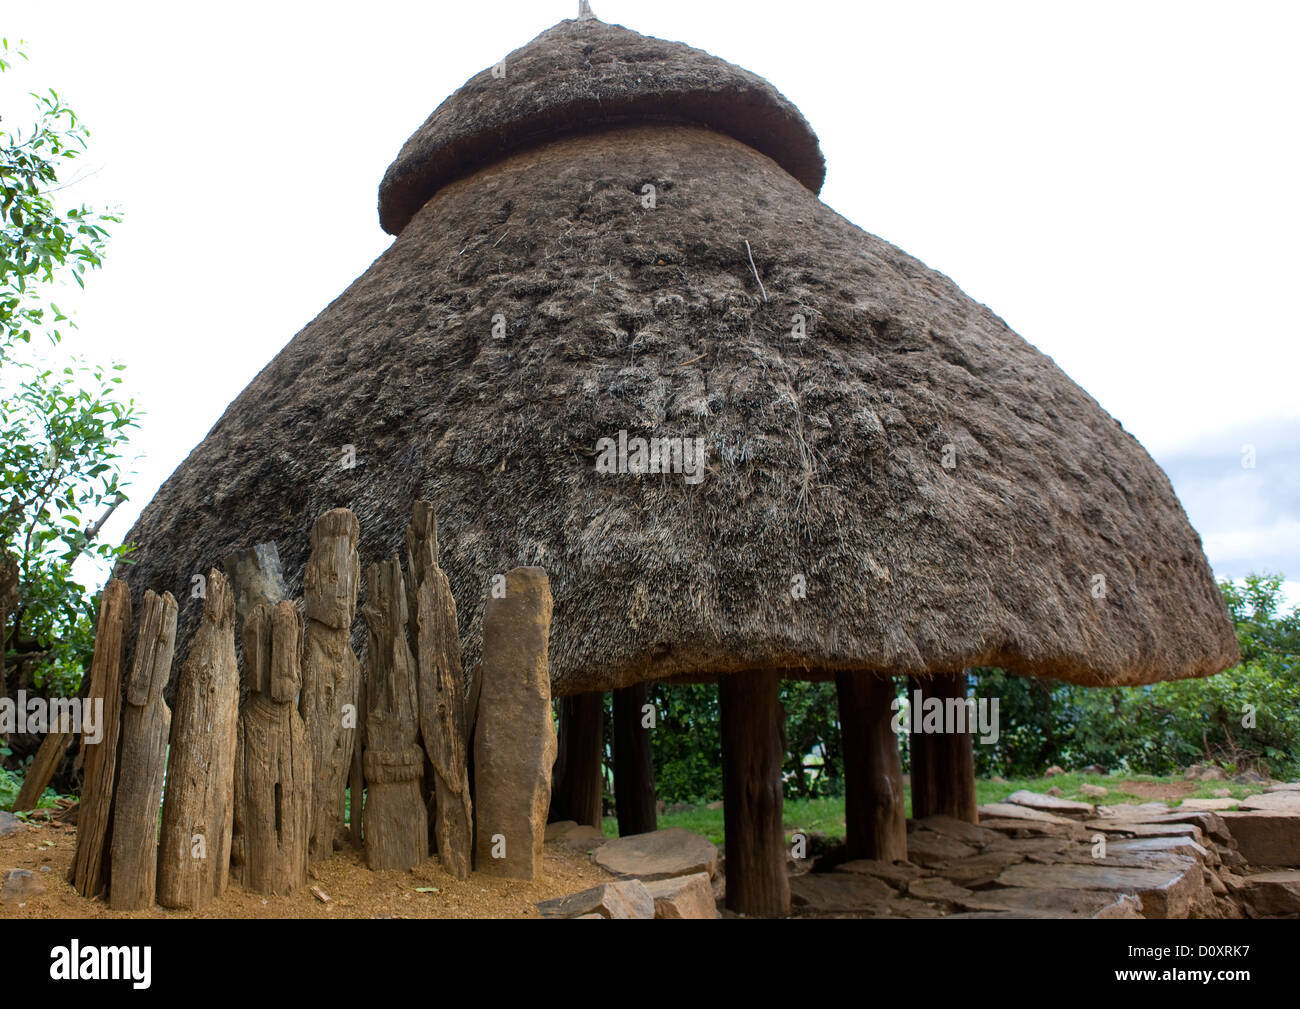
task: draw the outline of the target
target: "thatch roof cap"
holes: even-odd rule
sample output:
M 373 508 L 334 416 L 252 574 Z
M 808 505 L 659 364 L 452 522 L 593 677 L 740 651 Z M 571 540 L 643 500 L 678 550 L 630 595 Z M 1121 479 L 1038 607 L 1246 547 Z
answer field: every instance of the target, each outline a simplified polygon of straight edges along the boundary
M 510 153 L 563 134 L 630 122 L 671 121 L 698 123 L 727 134 L 771 157 L 814 193 L 820 192 L 826 168 L 815 134 L 800 112 L 766 80 L 696 48 L 651 37 L 589 17 L 562 21 L 504 59 L 504 77 L 486 68 L 441 104 L 407 142 L 385 174 L 379 189 L 379 216 L 383 229 L 397 235 L 419 208 L 444 185 Z
M 329 508 L 348 507 L 359 517 L 364 561 L 401 553 L 413 500 L 428 499 L 437 508 L 443 565 L 457 600 L 467 669 L 479 653 L 482 612 L 495 576 L 518 566 L 544 566 L 556 600 L 549 653 L 556 695 L 612 688 L 655 677 L 707 677 L 765 667 L 795 677 L 845 669 L 914 674 L 984 665 L 1100 686 L 1214 674 L 1239 658 L 1234 632 L 1197 537 L 1164 474 L 1132 436 L 1056 366 L 939 273 L 839 216 L 777 162 L 727 135 L 695 125 L 652 122 L 564 136 L 506 157 L 440 189 L 408 222 L 392 246 L 258 375 L 146 507 L 128 539 L 141 545 L 126 575 L 133 587 L 186 591 L 191 577 L 235 549 L 275 539 L 291 593 L 299 592 L 313 521 Z M 704 439 L 708 468 L 698 483 L 679 475 L 602 475 L 595 466 L 600 441 L 631 436 Z M 637 195 L 648 178 L 660 194 L 653 210 Z M 181 632 L 199 611 L 193 601 L 180 612 Z M 793 315 L 806 317 L 806 339 L 791 331 Z

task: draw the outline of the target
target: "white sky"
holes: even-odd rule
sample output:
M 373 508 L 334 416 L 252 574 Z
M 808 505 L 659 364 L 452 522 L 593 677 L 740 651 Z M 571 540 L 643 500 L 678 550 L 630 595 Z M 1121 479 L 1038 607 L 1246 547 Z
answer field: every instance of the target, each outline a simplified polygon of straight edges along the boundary
M 1046 353 L 1165 462 L 1220 575 L 1280 567 L 1300 578 L 1300 499 L 1264 517 L 1253 496 L 1266 484 L 1273 499 L 1293 488 L 1300 447 L 1299 342 L 1293 300 L 1300 263 L 1299 5 L 1254 3 L 735 2 L 592 0 L 601 20 L 697 46 L 767 77 L 802 110 L 820 137 L 829 168 L 823 199 L 846 217 L 945 273 Z M 128 388 L 145 411 L 133 497 L 104 531 L 120 539 L 154 491 L 264 364 L 389 245 L 375 213 L 377 183 L 404 140 L 458 85 L 577 9 L 576 0 L 326 3 L 7 2 L 0 33 L 27 41 L 31 61 L 0 77 L 0 108 L 6 127 L 31 118 L 22 91 L 54 86 L 93 130 L 76 199 L 123 207 L 105 267 L 73 305 L 82 330 L 71 345 L 96 359 L 125 362 Z M 1241 480 L 1240 449 L 1244 441 L 1269 443 L 1251 479 Z M 1166 462 L 1195 458 L 1199 484 Z

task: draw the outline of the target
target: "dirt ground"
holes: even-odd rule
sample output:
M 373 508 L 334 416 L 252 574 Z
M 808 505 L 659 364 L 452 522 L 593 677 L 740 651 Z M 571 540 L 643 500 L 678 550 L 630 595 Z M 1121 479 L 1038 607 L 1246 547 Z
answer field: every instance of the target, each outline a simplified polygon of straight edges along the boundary
M 137 912 L 112 912 L 102 900 L 87 900 L 76 893 L 66 880 L 75 847 L 75 827 L 56 824 L 31 824 L 0 841 L 0 875 L 10 868 L 27 868 L 37 874 L 46 891 L 21 905 L 0 901 L 0 919 L 45 918 L 525 918 L 539 917 L 534 904 L 539 901 L 572 893 L 612 878 L 582 853 L 571 853 L 558 844 L 547 844 L 542 877 L 531 882 L 500 880 L 476 874 L 463 883 L 445 873 L 435 856 L 408 872 L 367 870 L 362 855 L 349 849 L 337 853 L 330 861 L 312 868 L 307 887 L 287 897 L 262 897 L 232 885 L 225 895 L 202 912 L 171 911 L 159 907 Z M 309 891 L 315 886 L 331 898 L 326 904 Z M 436 887 L 436 892 L 415 892 L 419 887 Z

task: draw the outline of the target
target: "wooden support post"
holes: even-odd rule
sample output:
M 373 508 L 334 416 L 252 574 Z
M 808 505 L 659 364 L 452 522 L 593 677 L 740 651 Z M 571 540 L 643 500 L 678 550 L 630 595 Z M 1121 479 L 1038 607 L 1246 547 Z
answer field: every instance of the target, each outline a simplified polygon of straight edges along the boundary
M 428 818 L 422 792 L 424 754 L 419 744 L 417 670 L 407 637 L 407 599 L 399 560 L 395 555 L 386 564 L 369 566 L 367 599 L 362 610 L 368 629 L 368 698 L 365 748 L 363 758 L 367 795 L 365 815 L 365 849 L 369 868 L 408 870 L 428 857 Z
M 433 826 L 440 862 L 456 879 L 467 879 L 471 870 L 473 849 L 473 817 L 468 775 L 468 738 L 465 690 L 456 606 L 447 577 L 438 565 L 436 516 L 429 502 L 416 502 L 411 525 L 407 529 L 408 571 L 412 579 L 417 579 L 415 620 L 419 717 L 425 752 L 432 770 L 432 798 L 434 810 Z
M 784 713 L 779 700 L 780 673 L 761 670 L 724 675 L 719 681 L 719 695 L 726 846 L 726 906 L 734 912 L 754 916 L 786 915 L 791 907 L 783 824 L 782 770 L 785 751 Z
M 299 708 L 312 744 L 314 773 L 309 858 L 314 862 L 329 859 L 343 840 L 344 802 L 355 742 L 360 664 L 351 647 L 351 630 L 354 619 L 360 575 L 358 550 L 359 524 L 354 514 L 346 509 L 334 509 L 320 516 L 314 524 L 310 535 L 311 553 L 303 575 L 304 610 L 303 679 Z
M 71 731 L 48 731 L 36 753 L 28 770 L 12 808 L 15 812 L 36 809 L 40 799 L 53 776 L 75 734 Z
M 972 823 L 978 823 L 977 802 L 975 789 L 972 732 L 912 731 L 910 735 L 912 816 L 914 820 L 941 814 Z M 946 713 L 966 703 L 967 677 L 965 671 L 954 674 L 936 674 L 929 677 L 912 679 L 912 689 L 921 691 L 923 698 L 937 698 Z M 924 711 L 920 717 L 924 723 Z
M 83 897 L 94 898 L 103 893 L 107 883 L 110 860 L 111 826 L 121 724 L 121 683 L 125 662 L 126 644 L 132 623 L 130 592 L 125 582 L 111 578 L 101 596 L 87 700 L 102 699 L 102 732 L 96 743 L 83 739 L 83 783 L 78 815 L 76 848 L 68 880 Z
M 550 821 L 572 820 L 580 824 L 600 828 L 602 824 L 603 803 L 604 695 L 598 691 L 559 698 L 559 723 L 557 753 L 549 816 Z
M 875 859 L 887 862 L 907 859 L 904 792 L 897 736 L 891 726 L 895 694 L 893 678 L 863 672 L 839 672 L 835 678 L 843 743 L 846 817 L 846 852 L 853 859 Z
M 368 688 L 365 673 L 363 668 L 358 686 L 358 719 L 355 735 L 349 777 L 349 818 L 348 823 L 349 841 L 354 849 L 362 850 L 363 846 L 365 787 L 363 755 L 365 742 L 366 709 Z
M 657 817 L 653 759 L 649 727 L 645 723 L 644 707 L 648 702 L 648 683 L 643 682 L 613 691 L 613 734 L 614 796 L 620 837 L 657 830 Z
M 235 753 L 239 711 L 239 676 L 235 648 L 235 612 L 233 592 L 221 572 L 213 568 L 208 575 L 203 615 L 181 670 L 178 684 L 159 846 L 158 902 L 168 908 L 201 909 L 223 894 L 228 883 L 233 822 Z
M 109 901 L 112 910 L 135 910 L 151 907 L 155 901 L 159 816 L 171 715 L 162 695 L 170 676 L 178 612 L 176 601 L 169 592 L 159 596 L 147 590 L 144 599 L 131 672 L 127 680 L 122 725 L 120 762 L 113 820 Z
M 234 830 L 232 840 L 232 871 L 245 888 L 263 894 L 285 895 L 306 884 L 312 793 L 313 759 L 311 744 L 296 702 L 300 688 L 302 625 L 295 605 L 287 600 L 274 605 L 258 604 L 250 613 L 243 627 L 244 682 L 250 691 L 240 721 L 236 750 Z

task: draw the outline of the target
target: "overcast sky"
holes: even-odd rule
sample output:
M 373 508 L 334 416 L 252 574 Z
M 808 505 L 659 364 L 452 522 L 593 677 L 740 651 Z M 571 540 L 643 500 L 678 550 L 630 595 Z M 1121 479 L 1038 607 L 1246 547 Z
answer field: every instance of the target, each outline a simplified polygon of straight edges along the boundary
M 828 159 L 825 203 L 946 274 L 1049 356 L 1140 439 L 1169 473 L 1220 577 L 1278 569 L 1300 580 L 1300 336 L 1293 301 L 1300 265 L 1300 142 L 1298 127 L 1300 4 L 825 2 L 592 0 L 600 19 L 702 48 L 768 78 L 806 114 Z M 0 77 L 0 111 L 6 127 L 31 118 L 22 91 L 56 87 L 93 131 L 76 199 L 123 208 L 104 269 L 73 304 L 81 329 L 72 346 L 95 359 L 126 363 L 128 387 L 145 412 L 132 498 L 104 531 L 120 539 L 156 489 L 258 371 L 392 242 L 376 222 L 376 185 L 406 137 L 463 81 L 578 9 L 576 0 L 437 2 L 163 4 L 103 1 L 7 4 L 2 33 L 26 40 L 31 61 Z M 1241 466 L 1245 444 L 1256 446 L 1255 468 Z

